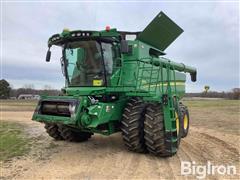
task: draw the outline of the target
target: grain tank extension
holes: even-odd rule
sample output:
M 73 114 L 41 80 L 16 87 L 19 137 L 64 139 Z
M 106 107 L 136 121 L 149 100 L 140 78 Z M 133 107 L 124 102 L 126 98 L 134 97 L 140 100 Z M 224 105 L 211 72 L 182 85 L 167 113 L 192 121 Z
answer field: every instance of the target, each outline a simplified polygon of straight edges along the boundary
M 180 100 L 183 96 L 185 92 L 186 73 L 189 73 L 192 81 L 196 81 L 196 69 L 181 63 L 177 63 L 164 57 L 165 53 L 164 50 L 184 31 L 170 19 L 161 11 L 146 28 L 140 32 L 132 32 L 120 31 L 108 27 L 102 31 L 91 31 L 77 30 L 71 31 L 65 28 L 62 33 L 53 35 L 49 39 L 46 61 L 49 62 L 51 58 L 51 46 L 57 46 L 62 52 L 60 61 L 65 79 L 65 87 L 62 89 L 63 95 L 59 96 L 42 96 L 31 119 L 44 123 L 47 133 L 56 140 L 77 141 L 79 142 L 86 141 L 96 133 L 104 135 L 110 135 L 118 132 L 122 132 L 123 141 L 127 148 L 132 151 L 145 153 L 149 152 L 158 156 L 170 156 L 174 155 L 179 147 L 181 139 L 187 136 L 189 127 L 189 113 L 187 107 L 183 105 Z

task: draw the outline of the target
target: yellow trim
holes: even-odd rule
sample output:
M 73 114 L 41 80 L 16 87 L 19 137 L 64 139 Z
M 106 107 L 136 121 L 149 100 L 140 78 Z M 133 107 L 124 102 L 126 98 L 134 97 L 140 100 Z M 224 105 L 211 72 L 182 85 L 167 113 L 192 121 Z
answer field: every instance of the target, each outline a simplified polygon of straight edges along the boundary
M 189 121 L 186 113 L 184 116 L 183 124 L 184 122 L 184 130 L 186 130 L 188 126 Z
M 150 84 L 152 85 L 148 84 L 141 85 L 144 87 L 150 87 L 148 86 L 152 87 L 154 87 L 158 86 L 156 87 L 161 86 L 166 86 L 169 84 L 167 83 L 168 82 L 164 83 Z M 175 82 L 177 83 L 173 82 L 170 82 L 171 87 L 172 86 L 175 86 L 176 83 L 176 86 L 184 86 L 185 84 L 185 82 Z
M 179 118 L 177 112 L 175 112 L 176 125 L 177 133 L 178 136 L 180 128 L 179 123 Z

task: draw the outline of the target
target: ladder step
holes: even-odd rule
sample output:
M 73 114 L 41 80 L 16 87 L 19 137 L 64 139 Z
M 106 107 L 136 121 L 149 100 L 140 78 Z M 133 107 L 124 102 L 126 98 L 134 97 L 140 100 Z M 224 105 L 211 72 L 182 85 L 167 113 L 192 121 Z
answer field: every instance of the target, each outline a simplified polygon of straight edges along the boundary
M 177 148 L 173 147 L 172 148 L 172 152 L 177 152 Z M 171 153 L 171 151 L 167 150 L 166 151 L 170 153 Z
M 177 142 L 177 138 L 170 138 L 172 139 L 167 139 L 166 142 Z
M 175 129 L 169 130 L 164 130 L 168 133 L 172 133 L 176 132 L 176 127 Z

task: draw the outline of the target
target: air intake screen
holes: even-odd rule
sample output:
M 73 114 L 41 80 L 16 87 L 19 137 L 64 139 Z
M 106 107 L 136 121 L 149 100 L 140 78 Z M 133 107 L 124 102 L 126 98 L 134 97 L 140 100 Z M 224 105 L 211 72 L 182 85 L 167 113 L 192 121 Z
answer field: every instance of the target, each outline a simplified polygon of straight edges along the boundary
M 70 117 L 71 115 L 69 111 L 69 102 L 58 102 L 50 101 L 52 102 L 48 101 L 43 101 L 41 105 L 41 114 L 48 115 L 61 116 Z

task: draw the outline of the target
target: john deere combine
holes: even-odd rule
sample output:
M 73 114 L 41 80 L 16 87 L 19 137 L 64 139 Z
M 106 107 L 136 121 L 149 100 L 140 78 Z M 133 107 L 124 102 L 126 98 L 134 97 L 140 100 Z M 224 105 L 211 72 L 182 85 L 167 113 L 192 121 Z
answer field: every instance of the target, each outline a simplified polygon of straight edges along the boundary
M 39 122 L 45 123 L 45 127 L 48 134 L 56 140 L 79 141 L 86 141 L 95 133 L 106 135 L 110 135 L 117 132 L 122 132 L 123 140 L 127 148 L 132 151 L 139 152 L 149 152 L 155 155 L 162 156 L 171 156 L 176 153 L 180 143 L 181 138 L 185 137 L 188 133 L 189 125 L 189 114 L 187 108 L 180 101 L 185 92 L 186 73 L 190 73 L 192 81 L 196 81 L 196 69 L 192 67 L 179 63 L 174 62 L 164 57 L 164 50 L 184 31 L 178 26 L 161 11 L 146 28 L 141 32 L 132 32 L 118 31 L 109 27 L 102 31 L 86 31 L 80 30 L 70 31 L 66 29 L 61 33 L 53 35 L 49 40 L 46 61 L 50 61 L 51 54 L 50 47 L 55 46 L 61 47 L 62 53 L 62 57 L 60 60 L 65 80 L 65 88 L 62 89 L 63 96 L 42 96 L 38 104 L 32 119 Z M 130 36 L 133 40 L 127 40 Z

